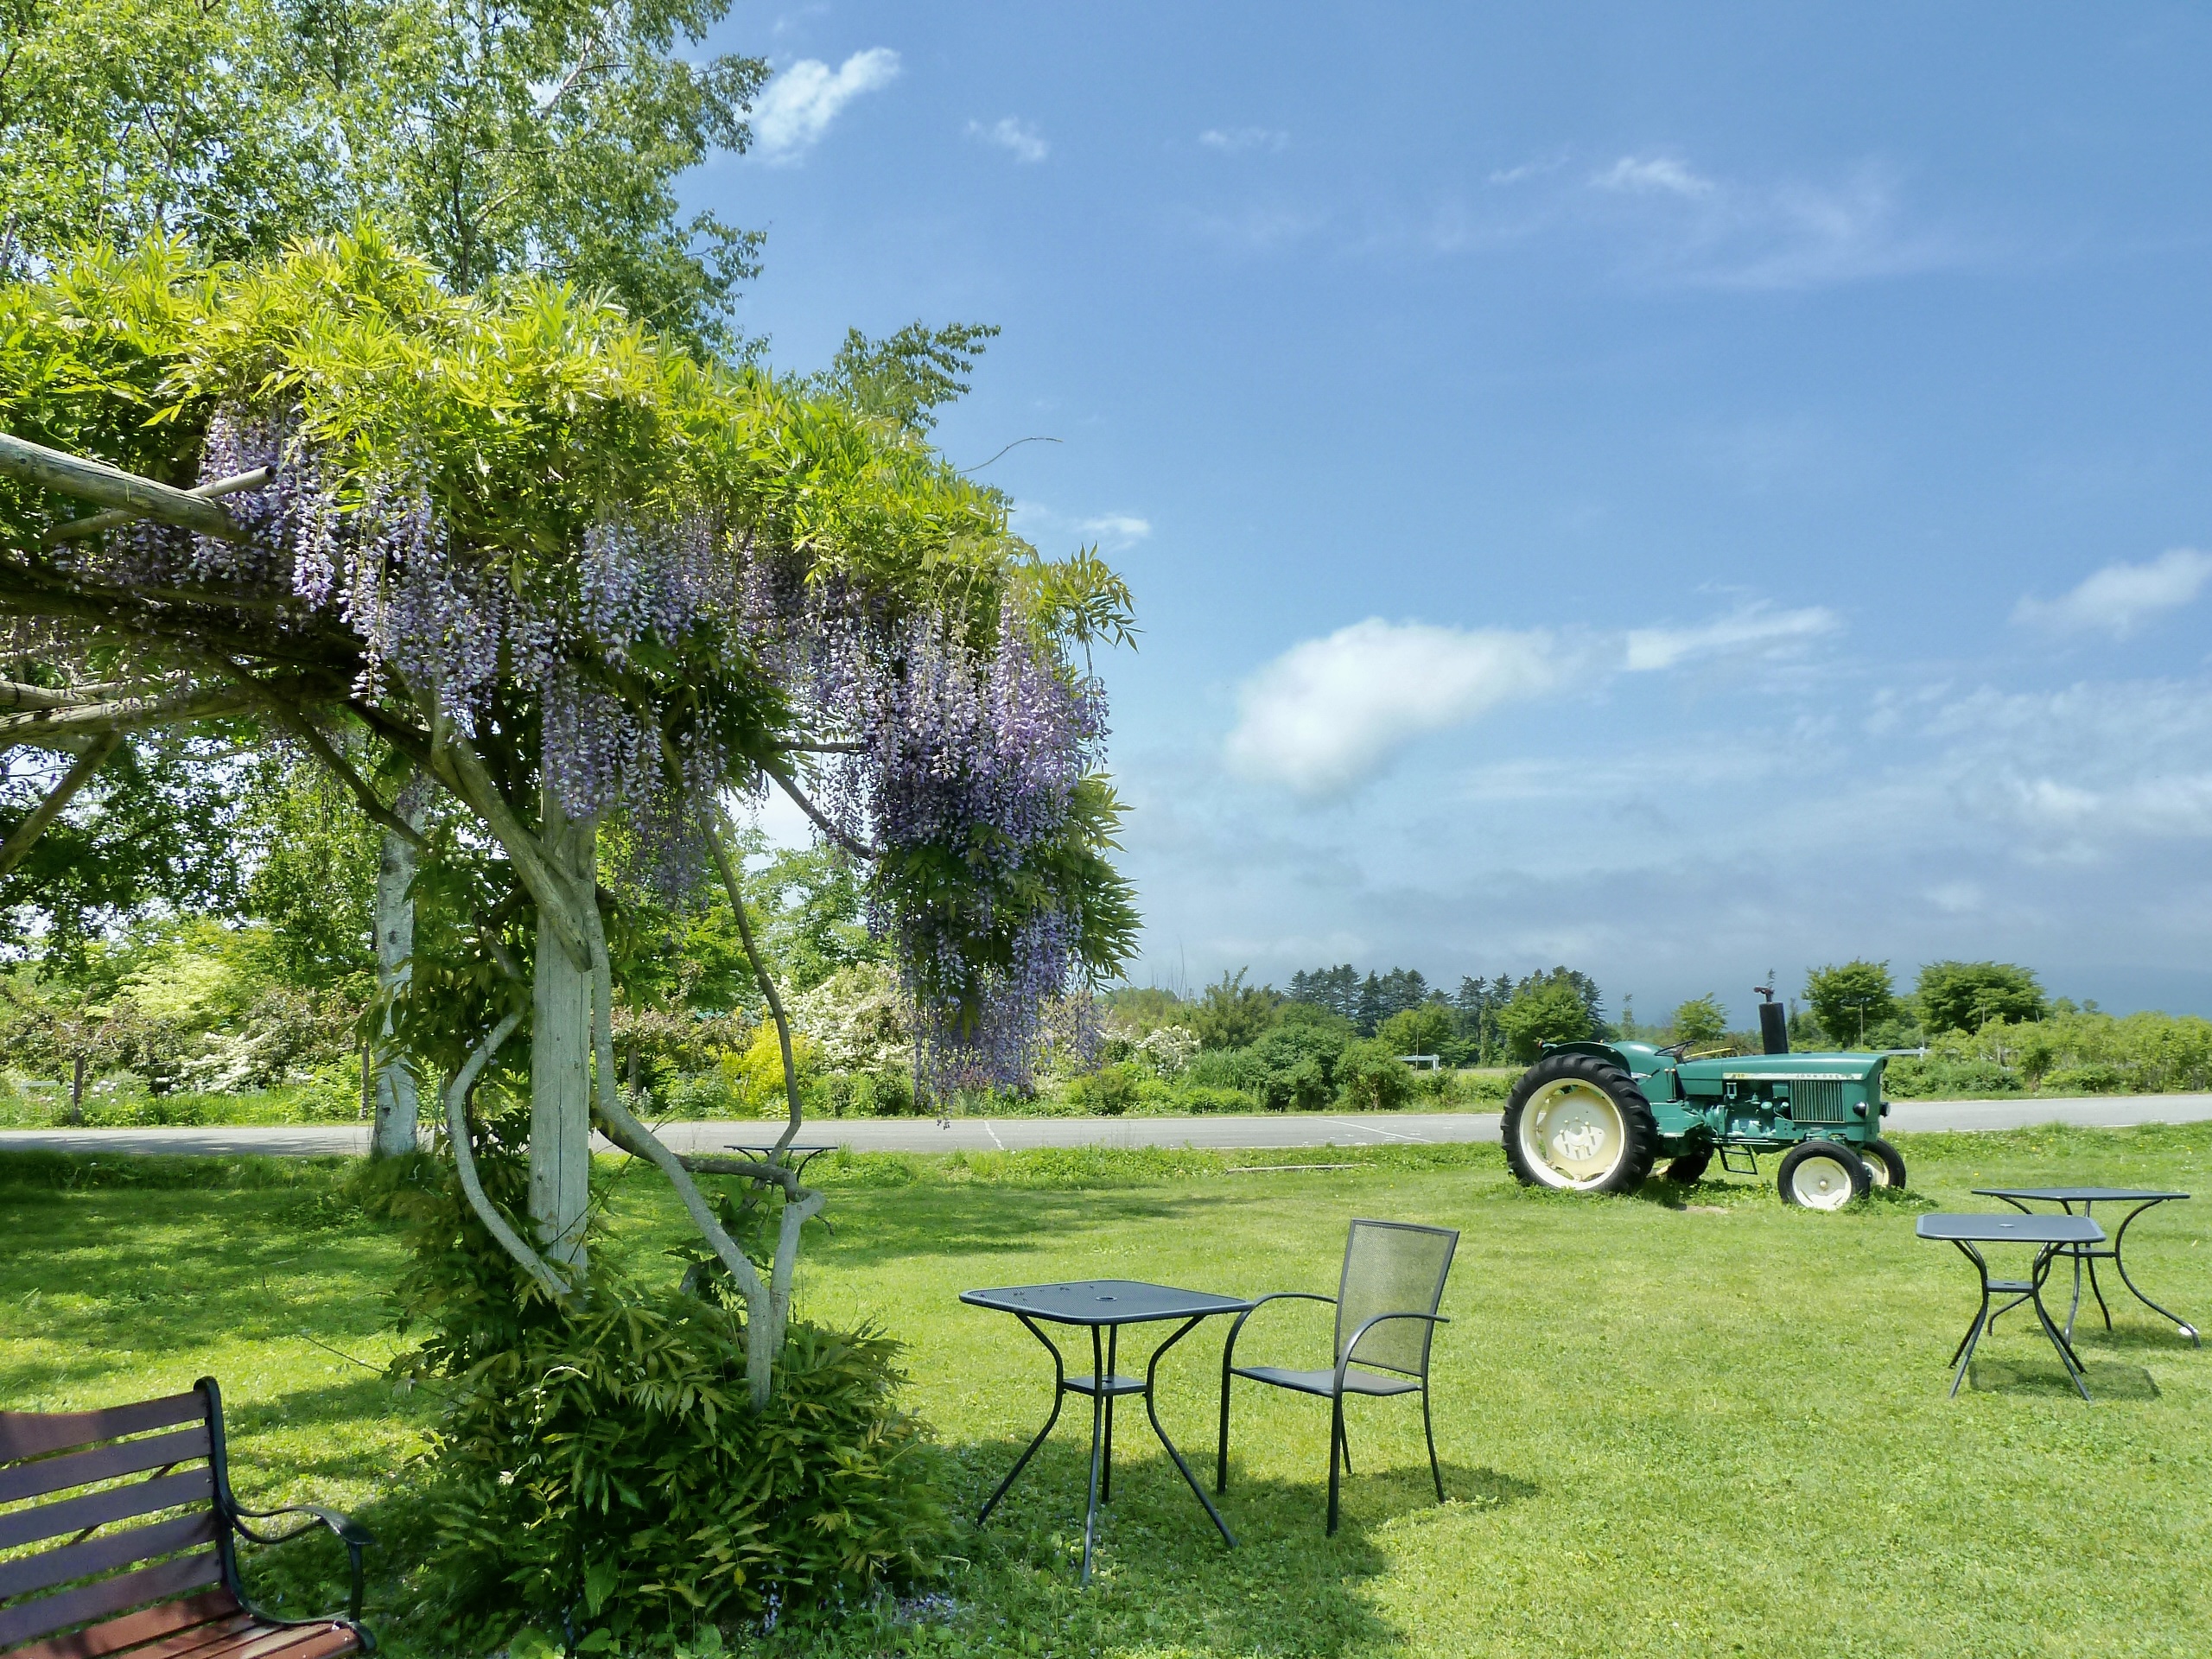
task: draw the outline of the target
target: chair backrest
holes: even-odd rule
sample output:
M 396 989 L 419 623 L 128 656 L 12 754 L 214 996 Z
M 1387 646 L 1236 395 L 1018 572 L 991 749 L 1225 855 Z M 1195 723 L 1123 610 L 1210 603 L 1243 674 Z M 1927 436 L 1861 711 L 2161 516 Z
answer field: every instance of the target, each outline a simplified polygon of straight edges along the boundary
M 208 1388 L 102 1410 L 68 1413 L 0 1412 L 0 1654 L 22 1648 L 17 1659 L 110 1653 L 191 1625 L 237 1604 L 226 1589 L 228 1536 L 216 1498 L 222 1452 L 218 1405 Z M 39 1639 L 96 1621 L 105 1622 L 51 1642 Z
M 1357 1218 L 1351 1224 L 1338 1299 L 1336 1352 L 1341 1359 L 1347 1344 L 1366 1321 L 1382 1313 L 1405 1313 L 1433 1315 L 1439 1306 L 1459 1236 L 1456 1230 L 1432 1226 Z M 1426 1319 L 1395 1319 L 1381 1324 L 1361 1338 L 1352 1358 L 1359 1363 L 1425 1378 L 1433 1325 Z

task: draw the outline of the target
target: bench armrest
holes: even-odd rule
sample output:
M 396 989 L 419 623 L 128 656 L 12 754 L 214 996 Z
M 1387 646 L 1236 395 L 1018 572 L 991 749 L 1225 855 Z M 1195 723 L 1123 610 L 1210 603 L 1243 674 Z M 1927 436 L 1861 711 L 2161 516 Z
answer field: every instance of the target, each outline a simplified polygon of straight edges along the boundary
M 352 1575 L 347 1618 L 358 1624 L 361 1615 L 364 1591 L 363 1549 L 375 1542 L 372 1534 L 345 1513 L 319 1506 L 289 1506 L 264 1511 L 249 1510 L 232 1505 L 230 1511 L 230 1525 L 241 1535 L 264 1547 L 289 1541 L 321 1526 L 327 1529 L 346 1547 Z M 244 1525 L 245 1519 L 270 1520 L 287 1516 L 310 1516 L 308 1522 L 289 1531 L 266 1536 Z

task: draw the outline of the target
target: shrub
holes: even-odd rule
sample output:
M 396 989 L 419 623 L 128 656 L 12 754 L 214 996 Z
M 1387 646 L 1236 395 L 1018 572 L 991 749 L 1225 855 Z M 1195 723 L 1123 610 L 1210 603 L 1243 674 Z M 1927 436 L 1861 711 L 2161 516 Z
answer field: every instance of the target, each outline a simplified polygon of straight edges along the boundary
M 1269 1109 L 1319 1110 L 1328 1105 L 1336 1093 L 1336 1063 L 1347 1046 L 1345 1037 L 1337 1030 L 1317 1025 L 1287 1024 L 1271 1032 L 1248 1052 L 1248 1064 L 1262 1104 Z
M 1142 1074 L 1138 1064 L 1124 1061 L 1107 1065 L 1092 1073 L 1074 1079 L 1066 1090 L 1069 1101 L 1081 1110 L 1092 1115 L 1118 1116 L 1126 1113 L 1138 1101 L 1138 1088 Z
M 1347 1045 L 1337 1060 L 1336 1071 L 1340 1098 L 1346 1106 L 1355 1109 L 1396 1109 L 1403 1107 L 1414 1095 L 1414 1076 L 1396 1055 L 1395 1045 L 1379 1037 Z
M 1967 1097 L 2020 1092 L 2023 1084 L 2017 1072 L 1993 1061 L 1973 1058 L 1947 1058 L 1932 1053 L 1927 1059 L 1905 1057 L 1891 1059 L 1885 1069 L 1885 1093 L 1898 1099 L 1944 1096 Z
M 918 1420 L 896 1408 L 898 1344 L 871 1328 L 845 1333 L 795 1320 L 777 1363 L 777 1392 L 757 1414 L 746 1396 L 746 1325 L 710 1274 L 701 1296 L 644 1290 L 607 1263 L 607 1240 L 597 1240 L 588 1300 L 581 1312 L 550 1306 L 463 1213 L 448 1169 L 422 1157 L 375 1173 L 390 1207 L 407 1216 L 415 1262 L 397 1293 L 405 1323 L 428 1323 L 429 1339 L 392 1365 L 399 1379 L 437 1378 L 441 1406 L 422 1466 L 429 1478 L 429 1599 L 470 1651 L 499 1646 L 522 1624 L 608 1632 L 594 1646 L 632 1652 L 783 1606 L 854 1599 L 936 1568 L 949 1537 L 936 1455 Z M 493 1198 L 512 1208 L 526 1179 L 518 1156 L 487 1147 L 482 1169 Z
M 1199 1085 L 1186 1085 L 1175 1091 L 1173 1103 L 1182 1112 L 1197 1115 L 1249 1110 L 1253 1103 L 1252 1096 L 1239 1089 Z
M 2094 1063 L 2080 1066 L 2054 1070 L 2043 1076 L 2038 1087 L 2046 1091 L 2057 1094 L 2096 1094 L 2132 1092 L 2141 1085 L 2132 1070 L 2109 1063 Z

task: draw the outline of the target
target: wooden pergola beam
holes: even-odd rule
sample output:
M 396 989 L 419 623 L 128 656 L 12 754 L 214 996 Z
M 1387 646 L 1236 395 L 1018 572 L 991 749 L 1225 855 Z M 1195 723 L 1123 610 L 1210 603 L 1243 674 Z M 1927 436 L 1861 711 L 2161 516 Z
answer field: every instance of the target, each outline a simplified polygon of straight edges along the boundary
M 0 432 L 0 474 L 135 517 L 150 518 L 212 537 L 236 541 L 240 534 L 227 515 L 205 497 L 137 476 L 106 463 L 60 451 Z

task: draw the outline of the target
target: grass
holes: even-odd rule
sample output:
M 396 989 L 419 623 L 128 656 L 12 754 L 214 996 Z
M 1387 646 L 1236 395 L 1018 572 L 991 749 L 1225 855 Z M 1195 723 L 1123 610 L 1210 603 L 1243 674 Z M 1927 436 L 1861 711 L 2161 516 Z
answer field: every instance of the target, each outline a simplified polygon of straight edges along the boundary
M 875 1319 L 909 1343 L 912 1400 L 945 1442 L 960 1507 L 970 1514 L 1042 1418 L 1049 1370 L 1018 1325 L 956 1302 L 967 1287 L 1119 1274 L 1235 1291 L 1332 1288 L 1349 1216 L 1438 1221 L 1463 1230 L 1434 1366 L 1448 1504 L 1430 1494 L 1416 1409 L 1402 1402 L 1356 1402 L 1344 1531 L 1322 1537 L 1326 1406 L 1255 1388 L 1239 1395 L 1228 1516 L 1243 1547 L 1225 1552 L 1131 1405 L 1094 1586 L 1075 1588 L 1087 1428 L 1073 1408 L 988 1529 L 963 1535 L 963 1564 L 928 1599 L 779 1632 L 765 1645 L 792 1653 L 2061 1655 L 2201 1653 L 2212 1630 L 2212 1591 L 2201 1568 L 2212 1539 L 2212 1362 L 2129 1300 L 2081 1336 L 2096 1404 L 2082 1405 L 2026 1320 L 2006 1320 L 1955 1402 L 1943 1362 L 1973 1310 L 1973 1277 L 1955 1252 L 1912 1237 L 1918 1211 L 1993 1207 L 1972 1185 L 2066 1179 L 2206 1189 L 2212 1125 L 1909 1138 L 1914 1188 L 1838 1217 L 1783 1210 L 1767 1183 L 1726 1179 L 1606 1201 L 1523 1192 L 1489 1147 L 1325 1148 L 1330 1172 L 1239 1173 L 1250 1154 L 1113 1150 L 823 1160 L 837 1234 L 811 1242 L 798 1286 L 802 1313 L 836 1323 Z M 0 1158 L 0 1401 L 33 1409 L 111 1403 L 219 1376 L 231 1407 L 238 1482 L 253 1497 L 351 1506 L 386 1536 L 370 1605 L 392 1659 L 446 1651 L 408 1618 L 406 1460 L 424 1419 L 372 1373 L 394 1351 L 383 1298 L 400 1264 L 395 1243 L 348 1206 L 336 1163 L 88 1159 Z M 2212 1322 L 2212 1196 L 2148 1216 L 2129 1240 L 2131 1268 L 2161 1301 Z M 1162 1367 L 1162 1415 L 1195 1465 L 1210 1466 L 1221 1325 L 1196 1332 Z M 1239 1350 L 1257 1363 L 1315 1363 L 1326 1350 L 1325 1310 L 1291 1304 L 1255 1319 Z M 652 1253 L 677 1234 L 674 1208 L 643 1170 L 613 1178 L 614 1248 Z M 301 1607 L 336 1564 L 319 1556 L 264 1581 Z

